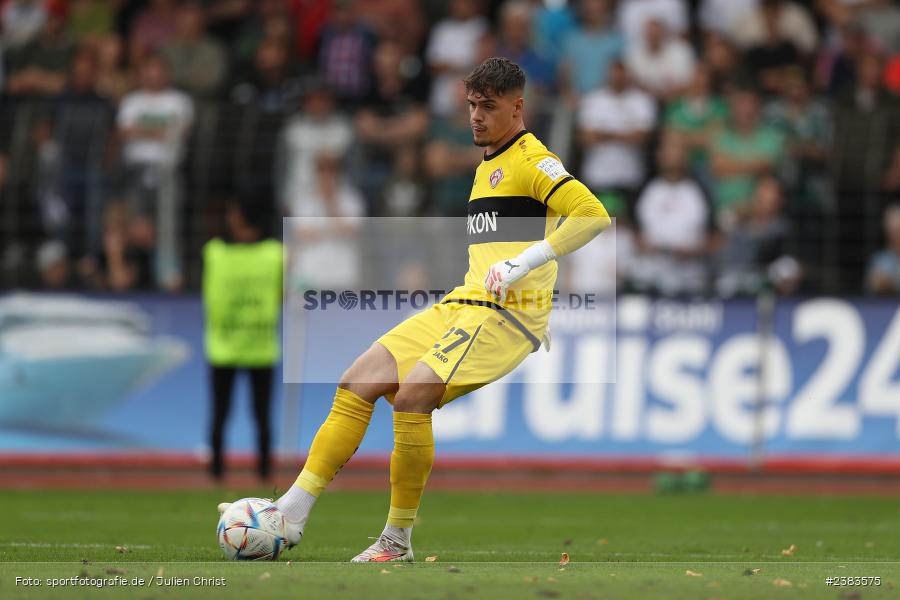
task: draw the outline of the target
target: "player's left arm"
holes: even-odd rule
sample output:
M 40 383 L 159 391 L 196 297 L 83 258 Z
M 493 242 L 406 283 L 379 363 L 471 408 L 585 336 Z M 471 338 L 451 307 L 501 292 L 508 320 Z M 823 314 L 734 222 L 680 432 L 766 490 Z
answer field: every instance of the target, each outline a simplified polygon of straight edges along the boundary
M 489 270 L 485 279 L 485 288 L 503 302 L 509 287 L 532 270 L 582 247 L 599 234 L 611 224 L 611 220 L 604 206 L 584 184 L 570 176 L 556 157 L 549 155 L 534 161 L 526 180 L 532 195 L 557 213 L 566 217 L 562 224 L 545 239 L 530 246 L 516 257 L 494 264 Z

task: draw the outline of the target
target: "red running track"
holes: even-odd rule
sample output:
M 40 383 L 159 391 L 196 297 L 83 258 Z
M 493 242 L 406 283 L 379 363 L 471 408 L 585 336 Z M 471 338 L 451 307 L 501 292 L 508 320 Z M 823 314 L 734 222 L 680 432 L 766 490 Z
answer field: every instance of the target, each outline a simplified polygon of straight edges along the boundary
M 900 496 L 900 461 L 874 457 L 770 457 L 753 469 L 744 461 L 731 459 L 703 460 L 668 460 L 651 457 L 616 458 L 553 456 L 536 457 L 455 455 L 439 457 L 429 482 L 429 489 L 460 491 L 554 491 L 644 493 L 653 491 L 656 473 L 697 470 L 709 473 L 712 490 L 719 493 L 822 494 Z M 215 482 L 207 476 L 203 459 L 197 455 L 166 453 L 12 454 L 0 454 L 0 489 L 214 489 L 223 485 L 232 488 L 283 487 L 291 483 L 303 462 L 303 456 L 283 457 L 278 461 L 273 482 L 261 483 L 253 475 L 253 458 L 245 454 L 228 457 L 229 475 L 225 482 Z M 333 483 L 332 489 L 388 490 L 389 455 L 361 455 L 350 461 Z

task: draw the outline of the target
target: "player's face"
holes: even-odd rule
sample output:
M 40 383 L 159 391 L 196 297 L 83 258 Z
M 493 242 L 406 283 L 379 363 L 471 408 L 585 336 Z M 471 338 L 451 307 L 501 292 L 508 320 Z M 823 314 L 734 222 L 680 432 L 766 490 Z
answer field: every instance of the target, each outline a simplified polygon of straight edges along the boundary
M 485 95 L 474 92 L 467 92 L 467 100 L 474 143 L 480 147 L 487 147 L 495 144 L 504 138 L 522 117 L 523 100 L 518 94 L 510 93 L 500 96 L 489 93 Z

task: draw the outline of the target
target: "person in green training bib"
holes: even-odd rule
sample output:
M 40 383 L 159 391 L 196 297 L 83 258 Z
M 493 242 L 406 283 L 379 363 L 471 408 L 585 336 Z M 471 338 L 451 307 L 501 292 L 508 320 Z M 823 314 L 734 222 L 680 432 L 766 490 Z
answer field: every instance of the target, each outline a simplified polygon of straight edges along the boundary
M 267 480 L 271 470 L 271 441 L 270 412 L 274 367 L 280 357 L 280 344 L 277 332 L 282 304 L 283 247 L 281 243 L 266 236 L 265 218 L 256 201 L 241 201 L 230 204 L 226 213 L 228 239 L 214 238 L 203 247 L 203 298 L 205 318 L 205 349 L 210 368 L 210 380 L 212 395 L 212 415 L 210 437 L 211 453 L 210 474 L 219 481 L 224 477 L 224 431 L 230 406 L 235 377 L 239 371 L 246 371 L 252 388 L 253 409 L 257 430 L 258 460 L 257 472 L 261 480 Z

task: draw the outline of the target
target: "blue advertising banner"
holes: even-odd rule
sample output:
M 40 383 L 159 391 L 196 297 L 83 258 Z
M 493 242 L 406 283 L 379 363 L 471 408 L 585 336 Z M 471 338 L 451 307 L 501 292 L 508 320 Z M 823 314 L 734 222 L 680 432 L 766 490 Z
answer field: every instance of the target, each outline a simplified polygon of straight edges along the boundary
M 545 374 L 564 369 L 597 349 L 591 333 L 554 329 L 554 340 L 564 351 L 535 355 L 524 368 L 439 410 L 434 418 L 439 452 L 515 455 L 559 455 L 741 457 L 757 441 L 772 455 L 900 456 L 900 314 L 896 301 L 819 298 L 778 300 L 771 316 L 771 335 L 761 328 L 757 304 L 752 301 L 675 301 L 632 296 L 618 299 L 614 383 L 599 383 L 600 377 L 555 382 Z M 202 307 L 198 298 L 154 296 L 121 299 L 11 295 L 0 299 L 0 452 L 136 450 L 204 452 L 209 416 L 208 369 L 204 360 Z M 278 385 L 272 412 L 282 451 L 302 454 L 330 408 L 333 384 Z M 240 380 L 226 437 L 229 449 L 248 452 L 255 444 L 246 383 Z M 388 453 L 392 445 L 390 407 L 381 402 L 360 452 Z M 322 347 L 314 360 L 329 362 L 329 350 Z

